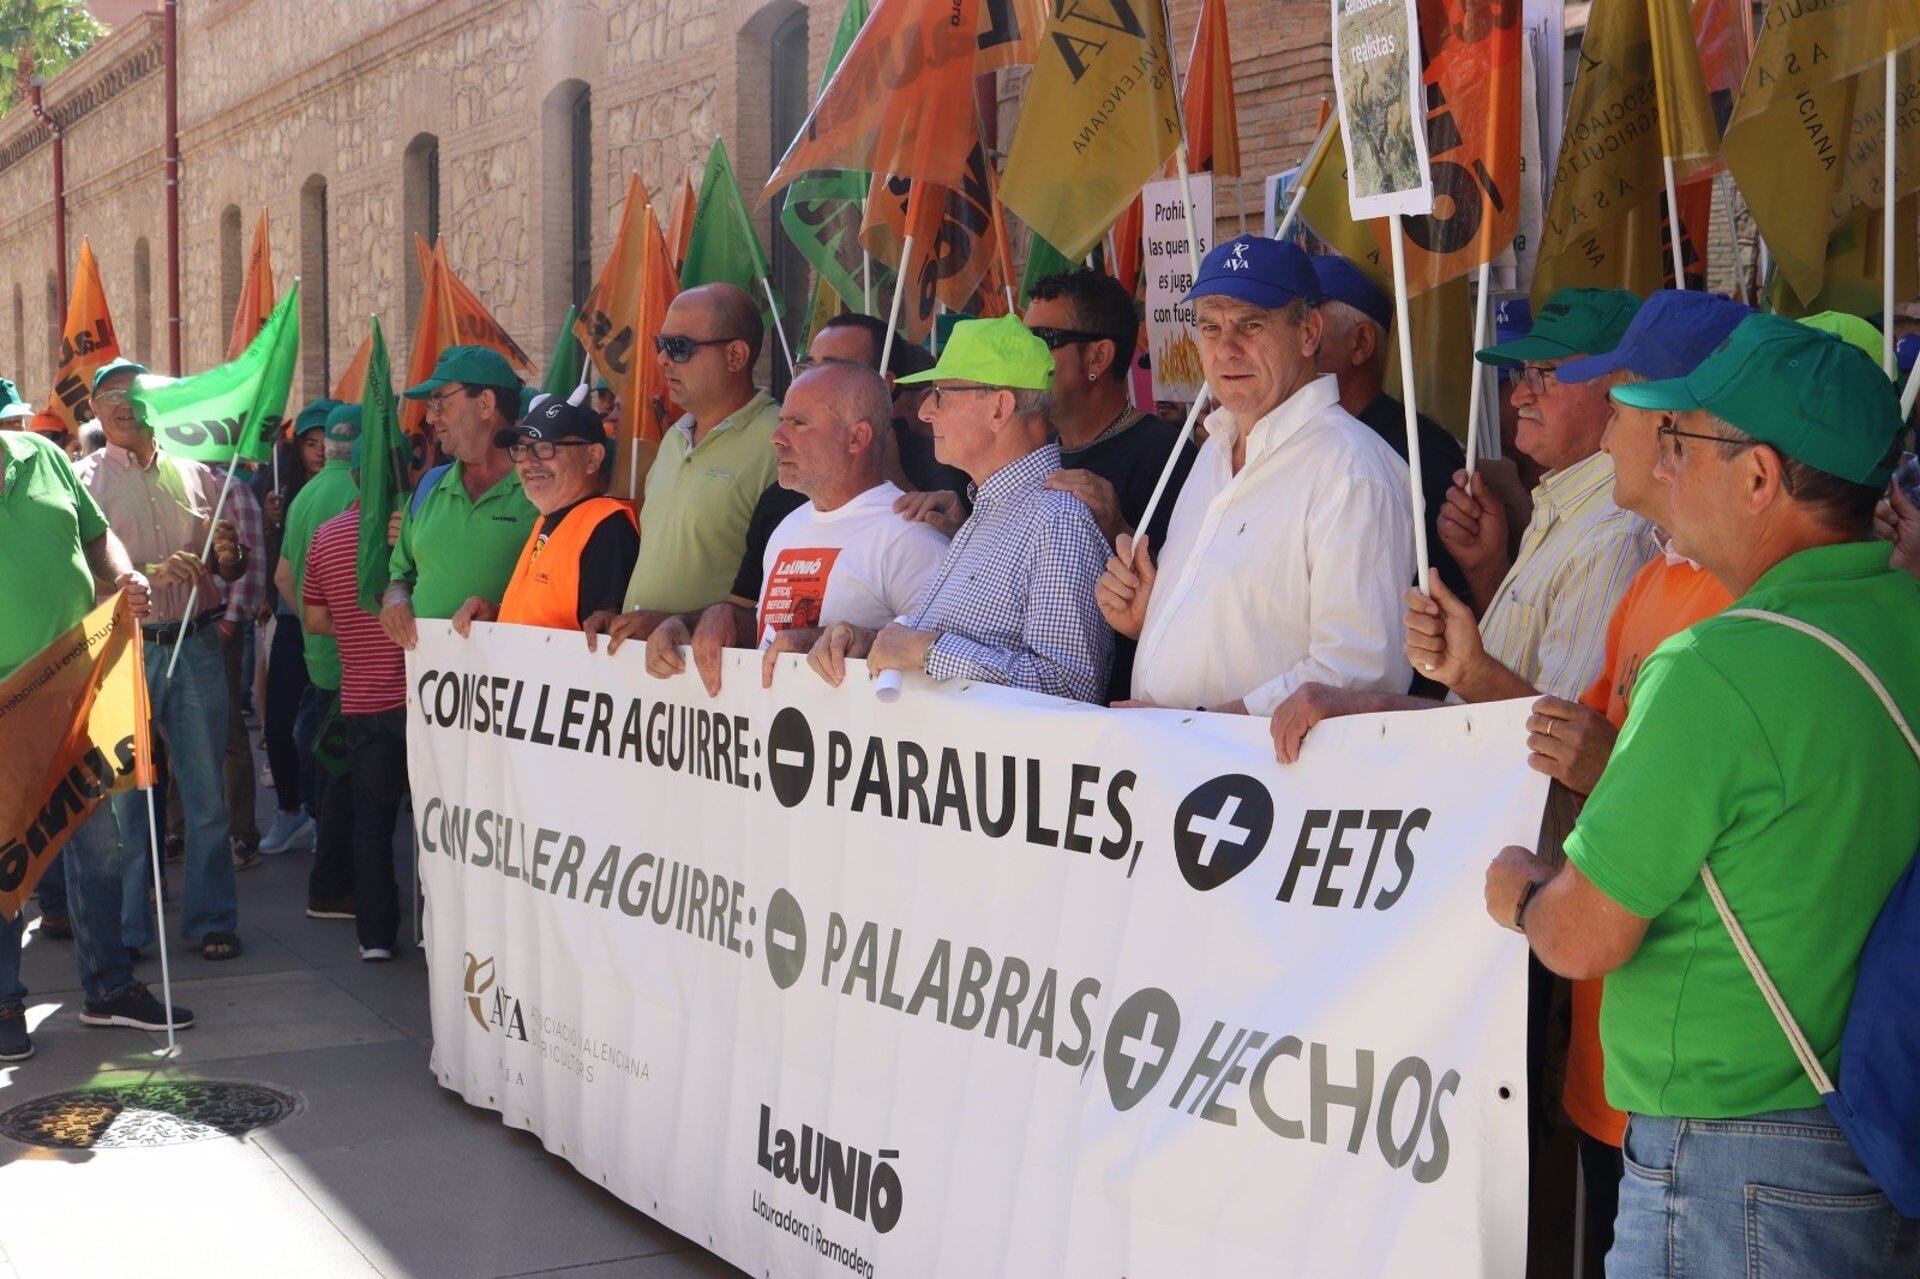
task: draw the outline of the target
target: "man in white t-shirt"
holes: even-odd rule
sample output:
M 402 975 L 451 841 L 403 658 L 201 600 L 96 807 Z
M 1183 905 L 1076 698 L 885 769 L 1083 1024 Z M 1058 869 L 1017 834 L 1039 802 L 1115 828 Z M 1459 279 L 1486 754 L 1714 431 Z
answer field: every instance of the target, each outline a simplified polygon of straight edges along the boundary
M 651 633 L 646 644 L 648 673 L 664 679 L 685 671 L 684 645 L 691 648 L 694 665 L 710 694 L 719 693 L 721 654 L 726 647 L 761 647 L 763 686 L 770 686 L 778 654 L 808 651 L 824 628 L 839 621 L 876 631 L 907 611 L 945 554 L 948 537 L 928 523 L 910 521 L 893 511 L 902 490 L 884 479 L 885 435 L 891 424 L 891 400 L 884 378 L 866 365 L 828 359 L 809 367 L 789 388 L 772 441 L 778 460 L 778 483 L 811 499 L 783 518 L 767 541 L 758 601 L 731 595 L 701 611 L 671 616 Z

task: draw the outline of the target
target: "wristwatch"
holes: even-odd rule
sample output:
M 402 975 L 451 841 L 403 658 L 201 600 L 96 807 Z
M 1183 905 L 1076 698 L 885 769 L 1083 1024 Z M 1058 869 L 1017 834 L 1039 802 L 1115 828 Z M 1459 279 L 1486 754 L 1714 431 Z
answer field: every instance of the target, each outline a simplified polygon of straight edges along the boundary
M 1519 899 L 1515 912 L 1512 926 L 1517 932 L 1525 933 L 1524 919 L 1527 908 L 1534 896 L 1541 886 L 1541 881 L 1535 880 L 1529 880 Z

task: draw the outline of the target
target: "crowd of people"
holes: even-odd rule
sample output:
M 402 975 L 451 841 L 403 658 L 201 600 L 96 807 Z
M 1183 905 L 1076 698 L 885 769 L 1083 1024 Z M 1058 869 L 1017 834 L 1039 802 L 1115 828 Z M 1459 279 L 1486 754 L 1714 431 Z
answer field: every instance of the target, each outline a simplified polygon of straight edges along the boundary
M 282 484 L 236 485 L 202 562 L 219 474 L 158 449 L 126 395 L 137 365 L 107 365 L 92 388 L 106 444 L 77 464 L 31 433 L 0 433 L 0 594 L 34 603 L 0 623 L 0 675 L 12 670 L 114 589 L 137 601 L 185 872 L 180 930 L 211 961 L 241 953 L 235 873 L 311 840 L 310 916 L 354 921 L 363 960 L 393 959 L 401 921 L 392 851 L 405 785 L 405 657 L 423 618 L 574 629 L 592 651 L 643 645 L 646 672 L 720 687 L 725 649 L 758 650 L 764 686 L 792 653 L 829 685 L 901 670 L 1086 702 L 1266 716 L 1280 766 L 1299 759 L 1326 718 L 1532 698 L 1525 751 L 1554 784 L 1537 847 L 1488 849 L 1487 913 L 1529 940 L 1536 1247 L 1576 1214 L 1550 1177 L 1561 1115 L 1576 1129 L 1586 1274 L 1734 1273 L 1759 1230 L 1830 1274 L 1911 1274 L 1920 1262 L 1920 1224 L 1897 1215 L 1834 1126 L 1707 895 L 1713 877 L 1829 1070 L 1866 935 L 1920 837 L 1915 756 L 1866 680 L 1793 629 L 1728 609 L 1762 609 L 1821 627 L 1854 651 L 1909 719 L 1920 723 L 1920 510 L 1894 474 L 1910 437 L 1870 325 L 1784 319 L 1701 293 L 1561 289 L 1530 324 L 1477 354 L 1502 380 L 1503 456 L 1469 468 L 1454 436 L 1420 418 L 1423 512 L 1412 500 L 1404 407 L 1385 393 L 1393 301 L 1350 262 L 1243 235 L 1209 252 L 1189 296 L 1212 406 L 1191 441 L 1128 395 L 1140 324 L 1134 299 L 1107 275 L 1077 269 L 1039 282 L 1022 317 L 960 321 L 936 358 L 865 316 L 840 316 L 815 333 L 781 403 L 755 384 L 764 333 L 759 305 L 733 285 L 692 287 L 674 299 L 652 347 L 681 416 L 665 433 L 638 505 L 610 498 L 613 405 L 528 397 L 505 358 L 484 347 L 452 347 L 414 388 L 447 465 L 428 472 L 394 519 L 386 594 L 359 597 L 358 406 L 315 401 L 294 419 Z M 42 935 L 74 937 L 92 1025 L 187 1026 L 131 976 L 152 935 L 145 804 L 133 795 L 94 816 L 41 887 Z M 273 621 L 261 720 L 278 812 L 258 837 L 244 711 L 249 628 Z M 26 1057 L 17 920 L 0 933 L 0 1061 Z M 1422 517 L 1432 566 L 1417 581 L 1414 527 Z

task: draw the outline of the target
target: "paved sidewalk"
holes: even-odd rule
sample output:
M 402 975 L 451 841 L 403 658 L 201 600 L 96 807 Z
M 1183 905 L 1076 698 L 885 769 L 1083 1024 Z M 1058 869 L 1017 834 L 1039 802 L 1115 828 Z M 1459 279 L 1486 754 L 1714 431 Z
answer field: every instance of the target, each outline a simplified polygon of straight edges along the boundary
M 30 936 L 23 962 L 36 1057 L 0 1070 L 0 1113 L 49 1092 L 108 1082 L 185 1078 L 262 1083 L 295 1096 L 302 1106 L 290 1119 L 245 1137 L 150 1149 L 57 1152 L 0 1139 L 0 1279 L 72 1279 L 76 1276 L 398 1276 L 470 1279 L 536 1275 L 586 1279 L 736 1276 L 741 1273 L 606 1193 L 537 1143 L 441 1088 L 428 1072 L 429 1023 L 424 962 L 416 951 L 383 966 L 358 961 L 351 921 L 311 921 L 303 915 L 310 852 L 301 848 L 240 874 L 242 957 L 219 964 L 177 952 L 173 962 L 176 998 L 197 1015 L 176 1062 L 157 1059 L 165 1035 L 82 1028 L 72 944 Z M 149 956 L 137 973 L 159 993 L 159 962 Z M 271 816 L 272 791 L 261 788 L 263 830 Z M 182 879 L 178 865 L 168 868 L 177 894 Z

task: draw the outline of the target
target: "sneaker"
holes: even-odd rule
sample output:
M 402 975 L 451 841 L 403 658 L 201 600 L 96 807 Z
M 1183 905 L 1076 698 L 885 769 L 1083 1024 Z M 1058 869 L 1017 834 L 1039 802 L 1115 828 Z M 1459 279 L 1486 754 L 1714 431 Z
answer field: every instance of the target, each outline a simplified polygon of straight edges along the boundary
M 276 855 L 288 851 L 294 844 L 307 838 L 314 832 L 314 821 L 303 811 L 279 812 L 271 827 L 259 843 L 259 852 L 264 855 Z
M 71 940 L 74 934 L 70 917 L 64 914 L 42 914 L 38 934 L 41 938 L 49 940 Z
M 393 956 L 391 949 L 384 947 L 369 947 L 364 945 L 359 947 L 359 957 L 364 962 L 387 962 L 392 960 Z
M 308 918 L 324 920 L 352 920 L 356 918 L 356 905 L 352 896 L 336 896 L 332 897 L 317 896 L 310 897 L 306 912 Z
M 33 1056 L 34 1050 L 25 1025 L 25 1008 L 21 1005 L 16 1005 L 0 1008 L 0 1062 L 12 1062 L 25 1060 Z
M 230 846 L 235 872 L 257 867 L 261 861 L 261 852 L 245 841 L 236 837 L 230 839 Z
M 168 1011 L 145 985 L 138 984 L 115 999 L 104 1001 L 85 1001 L 79 1020 L 89 1027 L 107 1027 L 120 1026 L 152 1031 L 166 1031 L 169 1027 Z M 171 1027 L 176 1030 L 190 1028 L 195 1022 L 190 1010 L 176 1005 L 171 1010 Z

